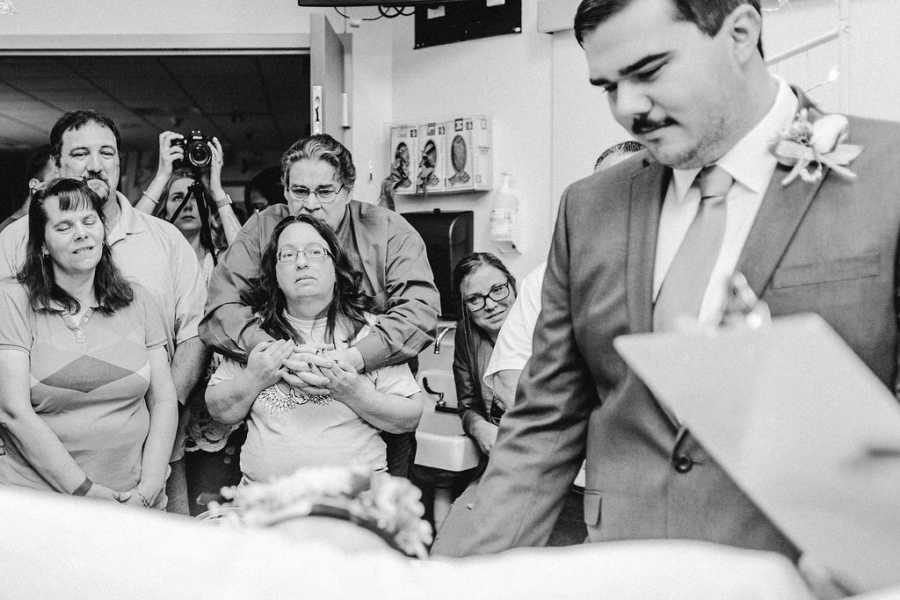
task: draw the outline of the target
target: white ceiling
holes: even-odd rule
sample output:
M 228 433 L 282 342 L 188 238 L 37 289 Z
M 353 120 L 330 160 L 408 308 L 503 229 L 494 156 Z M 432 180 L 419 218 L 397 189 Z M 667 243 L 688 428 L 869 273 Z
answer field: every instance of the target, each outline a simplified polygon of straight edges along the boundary
M 23 57 L 17 56 L 0 57 L 0 150 L 25 150 L 47 143 L 51 126 L 65 111 L 91 107 L 111 117 L 121 130 L 123 150 L 156 149 L 159 131 L 169 129 L 187 134 L 191 129 L 200 129 L 204 134 L 217 136 L 232 153 L 281 151 L 309 131 L 309 56 L 298 54 L 276 55 L 60 56 Z

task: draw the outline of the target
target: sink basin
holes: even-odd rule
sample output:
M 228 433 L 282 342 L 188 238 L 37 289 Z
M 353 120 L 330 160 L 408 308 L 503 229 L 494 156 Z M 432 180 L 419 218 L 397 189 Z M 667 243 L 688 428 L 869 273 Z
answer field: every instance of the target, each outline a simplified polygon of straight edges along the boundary
M 423 413 L 416 433 L 417 447 L 415 464 L 453 472 L 459 472 L 474 468 L 479 464 L 480 453 L 475 444 L 463 431 L 460 416 L 455 412 L 443 412 L 436 409 L 437 400 L 442 399 L 445 407 L 454 410 L 458 404 L 452 375 L 448 370 L 428 369 L 419 371 L 418 377 L 420 385 L 432 400 Z
M 416 433 L 417 447 L 415 463 L 419 465 L 454 472 L 459 472 L 474 468 L 479 464 L 480 453 L 475 444 L 463 431 L 459 415 L 452 413 L 439 412 L 427 408 L 422 417 Z

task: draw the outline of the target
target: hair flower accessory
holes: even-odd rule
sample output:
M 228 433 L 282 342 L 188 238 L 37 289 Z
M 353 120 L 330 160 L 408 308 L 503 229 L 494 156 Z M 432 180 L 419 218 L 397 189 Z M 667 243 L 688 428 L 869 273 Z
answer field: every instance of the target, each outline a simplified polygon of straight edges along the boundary
M 847 167 L 863 150 L 862 146 L 843 143 L 847 138 L 849 125 L 846 115 L 828 114 L 814 121 L 810 121 L 808 108 L 799 110 L 790 126 L 778 138 L 771 149 L 779 163 L 793 168 L 781 182 L 784 187 L 799 177 L 810 184 L 822 179 L 826 167 L 848 180 L 855 180 L 856 174 Z
M 421 518 L 424 512 L 419 489 L 405 479 L 355 466 L 351 467 L 325 467 L 300 469 L 293 474 L 267 483 L 254 483 L 221 489 L 222 496 L 229 501 L 223 504 L 211 501 L 208 512 L 200 517 L 240 527 L 268 527 L 288 519 L 306 516 L 324 516 L 340 518 L 353 522 L 379 535 L 391 546 L 409 556 L 422 559 L 427 558 L 427 547 L 432 541 L 431 526 Z

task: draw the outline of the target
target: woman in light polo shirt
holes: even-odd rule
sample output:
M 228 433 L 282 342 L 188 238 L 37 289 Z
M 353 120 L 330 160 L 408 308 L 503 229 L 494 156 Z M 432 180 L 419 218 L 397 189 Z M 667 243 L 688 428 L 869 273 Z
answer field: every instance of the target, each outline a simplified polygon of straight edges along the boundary
M 265 481 L 291 473 L 300 467 L 357 464 L 376 470 L 386 469 L 385 445 L 378 432 L 400 433 L 415 430 L 423 408 L 423 397 L 407 365 L 389 366 L 359 375 L 350 365 L 329 358 L 329 350 L 345 348 L 367 334 L 378 318 L 370 313 L 373 300 L 359 291 L 360 274 L 353 271 L 331 228 L 316 218 L 304 214 L 286 218 L 277 225 L 262 258 L 261 275 L 246 302 L 254 308 L 261 327 L 277 340 L 258 344 L 251 352 L 245 368 L 227 359 L 211 377 L 205 397 L 211 416 L 224 423 L 248 422 L 248 436 L 241 453 L 241 469 L 246 481 Z M 284 372 L 283 361 L 297 351 L 317 356 L 312 371 L 328 380 L 315 396 L 307 395 L 287 385 L 281 378 Z
M 175 389 L 171 379 L 165 347 L 166 337 L 161 310 L 141 286 L 127 282 L 113 264 L 102 218 L 102 200 L 81 179 L 56 179 L 34 195 L 30 209 L 26 261 L 17 279 L 0 280 L 0 426 L 0 484 L 45 490 L 161 508 L 165 506 L 164 488 L 177 419 Z

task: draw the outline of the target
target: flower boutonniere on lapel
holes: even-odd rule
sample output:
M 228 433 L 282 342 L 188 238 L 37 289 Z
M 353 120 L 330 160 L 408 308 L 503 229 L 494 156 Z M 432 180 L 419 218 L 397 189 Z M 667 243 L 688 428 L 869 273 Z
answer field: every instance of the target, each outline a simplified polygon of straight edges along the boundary
M 838 114 L 827 114 L 814 121 L 810 120 L 808 108 L 799 111 L 791 124 L 778 138 L 772 146 L 772 152 L 780 164 L 791 167 L 791 171 L 781 182 L 784 187 L 799 177 L 806 182 L 813 183 L 818 182 L 823 176 L 826 167 L 848 180 L 855 180 L 856 174 L 847 167 L 863 150 L 863 146 L 844 143 L 848 136 L 849 123 L 846 116 Z

